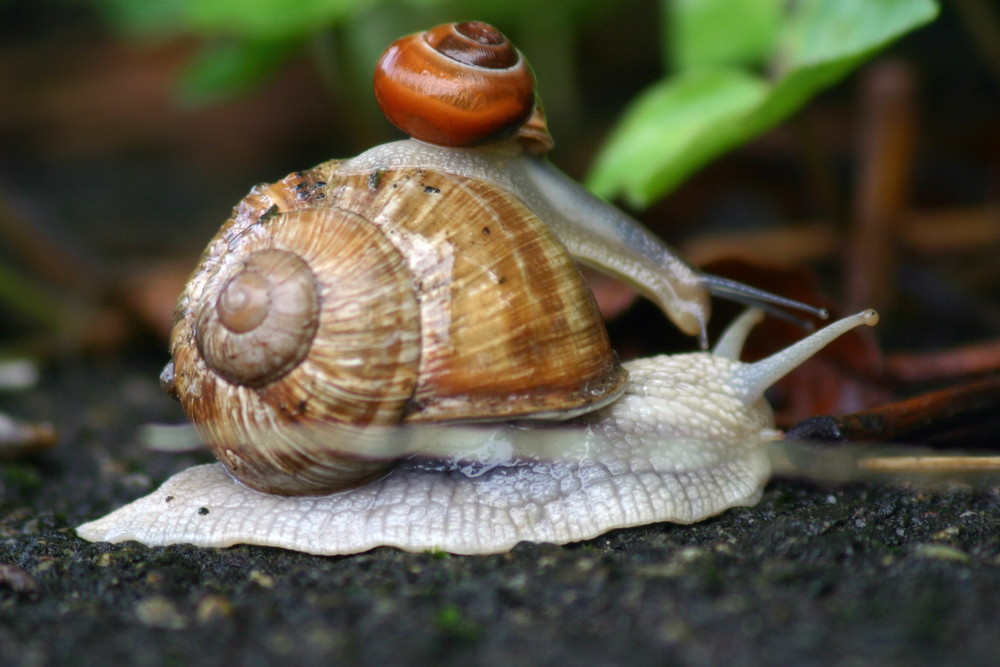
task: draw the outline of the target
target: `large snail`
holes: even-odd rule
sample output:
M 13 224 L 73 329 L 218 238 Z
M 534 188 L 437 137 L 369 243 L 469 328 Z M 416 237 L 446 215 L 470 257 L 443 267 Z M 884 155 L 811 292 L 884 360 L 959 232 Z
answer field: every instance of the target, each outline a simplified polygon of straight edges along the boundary
M 226 545 L 244 541 L 324 553 L 349 553 L 381 545 L 482 554 L 507 549 L 520 540 L 565 542 L 589 538 L 614 527 L 667 520 L 693 522 L 737 504 L 753 504 L 769 474 L 764 442 L 777 436 L 763 390 L 846 329 L 877 320 L 871 310 L 839 321 L 769 359 L 748 365 L 735 360 L 754 317 L 741 317 L 711 352 L 656 357 L 619 365 L 573 258 L 625 279 L 651 298 L 685 332 L 705 337 L 709 292 L 782 303 L 780 299 L 695 271 L 631 218 L 589 194 L 540 157 L 551 145 L 526 62 L 498 31 L 483 23 L 458 23 L 404 38 L 390 46 L 376 70 L 376 94 L 391 120 L 415 138 L 378 146 L 350 160 L 328 162 L 252 190 L 210 243 L 178 303 L 164 385 L 177 398 L 220 463 L 184 471 L 144 499 L 78 529 L 89 540 Z M 496 99 L 469 92 L 462 81 L 488 82 L 493 74 L 516 82 Z M 439 88 L 444 77 L 458 82 L 458 91 Z M 486 112 L 470 114 L 469 105 L 487 104 Z

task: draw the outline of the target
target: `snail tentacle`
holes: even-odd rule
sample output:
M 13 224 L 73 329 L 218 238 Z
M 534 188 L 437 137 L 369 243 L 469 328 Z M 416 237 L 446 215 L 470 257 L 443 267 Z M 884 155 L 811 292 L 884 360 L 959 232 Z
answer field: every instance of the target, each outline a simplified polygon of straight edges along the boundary
M 793 370 L 828 344 L 848 331 L 861 325 L 874 326 L 879 322 L 878 313 L 871 308 L 832 323 L 774 355 L 750 364 L 743 365 L 736 374 L 735 381 L 746 401 L 752 401 L 760 399 L 766 389 Z

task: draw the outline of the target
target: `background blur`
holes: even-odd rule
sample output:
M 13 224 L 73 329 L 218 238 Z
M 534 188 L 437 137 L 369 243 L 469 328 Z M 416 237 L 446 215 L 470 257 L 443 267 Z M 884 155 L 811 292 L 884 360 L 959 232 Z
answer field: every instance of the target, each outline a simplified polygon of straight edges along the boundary
M 370 72 L 383 46 L 399 35 L 457 18 L 479 18 L 496 24 L 526 53 L 534 67 L 557 146 L 551 159 L 568 173 L 582 178 L 630 99 L 664 73 L 665 28 L 660 3 L 647 0 L 533 3 L 530 11 L 495 2 L 264 2 L 259 16 L 225 0 L 0 1 L 0 275 L 0 349 L 45 357 L 139 349 L 161 354 L 174 299 L 199 252 L 249 186 L 401 136 L 377 112 L 370 90 Z M 833 304 L 877 305 L 885 312 L 878 336 L 890 347 L 925 348 L 995 338 L 1000 334 L 1000 81 L 1000 11 L 993 2 L 966 0 L 946 3 L 938 19 L 906 36 L 773 130 L 695 173 L 672 193 L 638 215 L 700 265 L 738 256 L 754 265 L 729 268 L 736 277 L 778 290 L 785 276 L 765 268 L 778 265 L 798 271 L 798 297 L 825 294 Z M 652 308 L 642 303 L 626 313 L 615 331 L 626 356 L 663 348 L 674 333 Z M 616 285 L 597 284 L 602 303 L 615 315 L 629 298 Z
M 395 37 L 448 20 L 477 18 L 492 22 L 513 39 L 534 65 L 557 145 L 551 159 L 573 176 L 592 179 L 643 91 L 675 72 L 677 53 L 710 60 L 721 53 L 767 82 L 787 61 L 753 59 L 756 24 L 734 10 L 821 8 L 860 16 L 849 28 L 880 12 L 894 19 L 928 0 L 464 0 L 0 0 L 0 427 L 8 413 L 26 428 L 0 428 L 0 662 L 19 665 L 194 664 L 508 664 L 997 664 L 1000 587 L 997 477 L 972 471 L 933 491 L 885 482 L 835 484 L 777 479 L 758 503 L 691 526 L 660 524 L 617 531 L 574 546 L 520 544 L 509 554 L 469 558 L 381 549 L 347 558 L 319 558 L 280 549 L 88 544 L 72 529 L 152 490 L 171 475 L 211 456 L 148 425 L 183 422 L 180 407 L 157 387 L 171 311 L 184 281 L 205 244 L 252 185 L 401 136 L 375 110 L 369 80 L 377 54 Z M 825 359 L 811 360 L 770 397 L 783 427 L 808 416 L 875 408 L 916 395 L 893 419 L 861 419 L 873 439 L 996 451 L 1000 430 L 1000 12 L 996 0 L 946 0 L 937 16 L 876 53 L 856 56 L 853 71 L 767 132 L 696 171 L 638 214 L 694 262 L 753 284 L 842 310 L 878 306 L 882 322 L 837 342 Z M 594 282 L 622 356 L 694 349 L 654 308 L 615 284 Z M 768 319 L 751 336 L 749 357 L 803 336 L 803 331 Z M 670 15 L 704 8 L 701 36 L 680 49 Z M 616 175 L 646 177 L 648 168 L 626 159 Z M 719 303 L 712 323 L 723 326 L 736 309 Z M 680 119 L 697 126 L 711 107 Z M 661 122 L 656 131 L 685 131 Z

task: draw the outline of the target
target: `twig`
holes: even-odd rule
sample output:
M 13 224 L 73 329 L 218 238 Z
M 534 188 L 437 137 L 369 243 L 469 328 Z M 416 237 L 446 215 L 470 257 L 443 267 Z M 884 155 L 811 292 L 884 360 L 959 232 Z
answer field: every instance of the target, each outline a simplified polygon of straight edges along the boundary
M 928 393 L 868 410 L 841 416 L 822 416 L 806 419 L 787 431 L 787 437 L 795 439 L 842 441 L 911 441 L 963 427 L 980 418 L 991 418 L 1000 414 L 1000 374 L 977 381 Z
M 786 226 L 739 232 L 721 233 L 695 237 L 680 246 L 685 256 L 698 266 L 723 257 L 736 256 L 767 263 L 799 264 L 833 256 L 838 239 L 828 223 L 801 221 Z M 976 252 L 981 253 L 1000 249 L 1000 207 L 993 205 L 986 206 L 909 212 L 903 218 L 898 229 L 898 240 L 902 248 L 913 254 L 931 256 L 946 253 Z
M 858 178 L 853 208 L 853 219 L 846 251 L 846 303 L 849 311 L 869 307 L 881 308 L 892 301 L 893 274 L 896 262 L 895 236 L 909 197 L 911 165 L 915 147 L 914 76 L 907 66 L 894 60 L 874 63 L 866 73 L 862 91 Z
M 93 285 L 97 279 L 97 272 L 92 263 L 87 261 L 77 252 L 71 252 L 65 244 L 40 230 L 42 226 L 37 220 L 27 219 L 17 211 L 17 207 L 0 190 L 0 240 L 5 248 L 20 261 L 27 270 L 47 282 L 62 288 L 78 289 L 82 286 Z
M 859 468 L 875 472 L 932 472 L 943 471 L 1000 469 L 1000 457 L 994 456 L 874 456 L 859 459 L 857 464 Z
M 894 380 L 908 382 L 931 381 L 1000 371 L 1000 341 L 988 341 L 947 350 L 925 353 L 894 353 L 886 356 L 885 363 L 886 374 Z
M 58 435 L 54 427 L 47 423 L 27 423 L 16 420 L 0 412 L 0 460 L 11 460 L 35 455 L 52 447 L 58 442 Z

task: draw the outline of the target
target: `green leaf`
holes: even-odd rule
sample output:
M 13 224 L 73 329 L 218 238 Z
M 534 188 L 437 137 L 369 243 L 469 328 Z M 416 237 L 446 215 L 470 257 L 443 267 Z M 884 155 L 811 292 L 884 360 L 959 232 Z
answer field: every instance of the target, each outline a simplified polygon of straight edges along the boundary
M 207 33 L 238 35 L 256 39 L 273 39 L 307 35 L 338 21 L 365 7 L 375 4 L 373 0 L 187 0 L 186 17 L 192 29 Z
M 205 105 L 245 93 L 281 66 L 300 45 L 300 41 L 295 39 L 258 41 L 224 41 L 212 44 L 203 50 L 188 67 L 182 78 L 179 92 L 181 101 L 193 105 Z
M 745 133 L 739 124 L 767 96 L 768 86 L 759 77 L 731 68 L 688 72 L 662 81 L 648 89 L 636 100 L 598 158 L 587 185 L 597 193 L 606 195 L 623 190 L 632 202 L 640 205 L 648 203 L 645 193 L 666 191 L 675 185 L 685 173 L 677 167 L 683 163 L 689 171 L 730 145 Z
M 183 4 L 177 0 L 95 0 L 94 4 L 113 28 L 131 38 L 140 38 L 170 34 L 181 27 L 183 12 Z
M 782 55 L 790 69 L 821 64 L 868 54 L 909 31 L 931 20 L 936 16 L 938 9 L 934 0 L 811 0 L 794 4 L 795 10 L 789 14 Z
M 781 25 L 783 0 L 665 0 L 664 15 L 667 22 L 668 56 L 670 66 L 679 69 L 697 67 L 740 64 L 759 66 L 774 50 Z
M 895 38 L 933 19 L 939 10 L 934 0 L 802 0 L 783 4 L 782 26 L 769 59 L 770 80 L 758 79 L 751 70 L 737 67 L 704 69 L 707 56 L 688 52 L 682 57 L 697 64 L 653 85 L 626 110 L 618 128 L 611 134 L 588 178 L 588 186 L 603 197 L 624 196 L 632 205 L 645 206 L 659 198 L 716 155 L 745 142 L 787 118 L 821 90 L 831 86 Z

